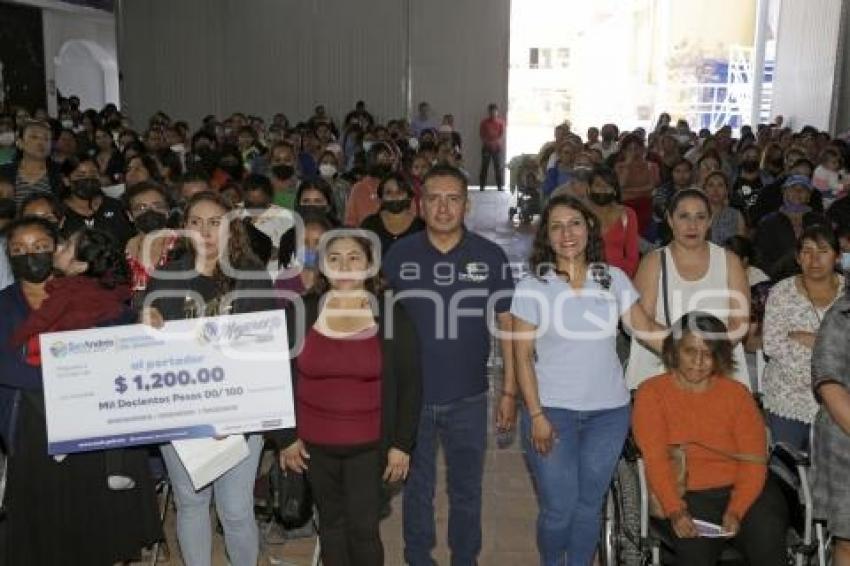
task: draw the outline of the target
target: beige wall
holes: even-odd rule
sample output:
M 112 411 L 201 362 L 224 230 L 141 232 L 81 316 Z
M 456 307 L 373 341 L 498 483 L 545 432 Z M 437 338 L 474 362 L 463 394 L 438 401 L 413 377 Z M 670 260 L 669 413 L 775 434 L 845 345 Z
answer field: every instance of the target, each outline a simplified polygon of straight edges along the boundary
M 755 26 L 755 10 L 756 0 L 669 0 L 670 20 L 670 44 L 674 46 L 685 41 L 698 44 L 705 48 L 707 56 L 726 56 L 726 51 L 715 52 L 720 45 L 736 44 L 749 46 L 753 45 Z
M 843 0 L 783 0 L 780 13 L 777 40 L 776 69 L 774 84 L 773 115 L 782 114 L 790 126 L 796 129 L 808 124 L 826 130 L 833 128 L 833 101 L 835 97 L 838 58 L 839 36 Z

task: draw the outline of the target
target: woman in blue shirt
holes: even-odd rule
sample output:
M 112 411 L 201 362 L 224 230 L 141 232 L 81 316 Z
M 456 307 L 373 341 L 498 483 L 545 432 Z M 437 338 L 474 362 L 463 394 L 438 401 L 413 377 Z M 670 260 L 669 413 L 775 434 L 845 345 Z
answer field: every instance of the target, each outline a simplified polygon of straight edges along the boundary
M 555 196 L 544 210 L 529 260 L 531 274 L 517 285 L 511 311 L 514 316 L 514 341 L 518 379 L 527 410 L 523 412 L 521 426 L 524 447 L 537 488 L 540 509 L 537 526 L 541 565 L 561 565 L 568 554 L 570 565 L 591 565 L 598 539 L 600 510 L 629 427 L 630 399 L 616 351 L 617 326 L 619 321 L 654 349 L 660 348 L 664 330 L 649 318 L 638 302 L 639 295 L 623 271 L 604 262 L 604 248 L 599 221 L 583 203 L 570 196 Z
M 573 163 L 578 152 L 579 148 L 571 141 L 567 141 L 558 148 L 557 161 L 553 166 L 547 169 L 546 176 L 542 188 L 543 193 L 545 197 L 549 197 L 554 191 L 554 190 L 570 181 L 573 177 Z

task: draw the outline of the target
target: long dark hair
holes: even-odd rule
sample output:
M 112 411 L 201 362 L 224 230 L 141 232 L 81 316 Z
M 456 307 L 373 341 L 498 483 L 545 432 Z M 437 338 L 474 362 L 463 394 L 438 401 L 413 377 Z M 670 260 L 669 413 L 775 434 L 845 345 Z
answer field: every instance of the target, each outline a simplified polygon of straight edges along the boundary
M 590 191 L 595 180 L 599 179 L 614 190 L 616 197 L 616 202 L 622 202 L 622 192 L 619 180 L 614 170 L 609 167 L 602 165 L 596 165 L 593 169 L 588 181 L 588 186 Z
M 587 226 L 588 233 L 587 244 L 585 251 L 585 260 L 589 267 L 592 263 L 605 263 L 604 243 L 601 233 L 601 224 L 596 216 L 580 199 L 567 195 L 559 195 L 550 199 L 542 214 L 540 222 L 532 244 L 532 250 L 529 260 L 529 267 L 534 276 L 541 277 L 554 269 L 556 262 L 556 256 L 549 240 L 548 229 L 551 212 L 555 207 L 562 206 L 578 211 L 583 217 Z
M 73 243 L 75 251 L 75 260 L 87 263 L 87 269 L 82 275 L 95 279 L 105 288 L 112 289 L 119 285 L 128 284 L 130 277 L 130 272 L 124 251 L 110 233 L 97 229 L 85 228 L 70 236 L 69 240 Z
M 326 233 L 325 240 L 322 251 L 323 254 L 335 241 L 343 239 L 350 239 L 356 243 L 361 249 L 365 255 L 369 266 L 373 267 L 378 258 L 372 247 L 372 240 L 368 237 L 364 235 L 358 235 L 356 231 L 348 230 L 338 230 L 334 229 Z M 319 269 L 317 275 L 315 283 L 309 293 L 321 296 L 325 294 L 331 287 L 328 279 L 321 268 Z M 376 297 L 381 290 L 381 279 L 376 275 L 366 279 L 364 282 L 364 289 Z M 325 258 L 320 257 L 320 262 Z
M 229 230 L 226 253 L 231 266 L 236 270 L 245 271 L 258 271 L 265 268 L 252 250 L 245 226 L 242 220 L 233 215 L 229 221 Z M 221 208 L 227 213 L 233 212 L 233 208 L 229 202 L 220 195 L 211 191 L 203 191 L 192 196 L 184 207 L 183 213 L 184 223 L 188 220 L 191 209 L 198 204 L 204 202 L 209 202 Z M 213 277 L 221 294 L 225 294 L 232 290 L 235 286 L 236 279 L 226 274 L 221 270 L 220 262 L 217 262 Z M 185 249 L 188 256 L 194 261 L 196 254 L 194 247 L 191 242 L 185 242 Z
M 282 235 L 279 245 L 279 252 L 278 256 L 279 266 L 283 268 L 290 268 L 297 250 L 296 229 L 293 227 Z M 323 215 L 310 214 L 303 217 L 302 220 L 305 228 L 311 224 L 321 226 L 325 233 L 339 226 Z
M 325 198 L 328 204 L 328 216 L 331 221 L 338 224 L 339 220 L 339 211 L 337 211 L 333 195 L 333 190 L 331 186 L 327 181 L 320 177 L 312 177 L 303 181 L 298 187 L 295 198 L 295 207 L 299 206 L 301 198 L 304 192 L 308 190 L 315 190 L 321 193 Z

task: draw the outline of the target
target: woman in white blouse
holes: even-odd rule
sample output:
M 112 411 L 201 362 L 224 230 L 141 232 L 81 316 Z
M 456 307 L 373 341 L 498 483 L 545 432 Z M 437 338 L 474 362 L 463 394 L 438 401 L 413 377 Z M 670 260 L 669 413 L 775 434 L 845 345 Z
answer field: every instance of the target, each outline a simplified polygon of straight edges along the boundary
M 768 422 L 774 442 L 784 442 L 800 450 L 808 451 L 810 426 L 819 408 L 811 389 L 811 360 L 813 344 L 824 315 L 840 295 L 844 287 L 844 277 L 834 272 L 839 248 L 831 228 L 823 225 L 813 225 L 805 230 L 798 241 L 796 259 L 803 273 L 783 279 L 771 289 L 766 305 L 764 324 L 764 352 L 769 358 L 763 381 L 763 401 L 768 413 Z

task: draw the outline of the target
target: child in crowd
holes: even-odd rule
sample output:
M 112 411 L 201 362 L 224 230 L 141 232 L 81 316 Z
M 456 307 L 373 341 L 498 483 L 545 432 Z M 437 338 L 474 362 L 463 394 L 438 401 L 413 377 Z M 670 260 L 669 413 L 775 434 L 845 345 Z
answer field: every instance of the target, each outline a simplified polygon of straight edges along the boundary
M 813 174 L 812 182 L 816 189 L 820 192 L 823 199 L 824 209 L 828 208 L 833 202 L 845 194 L 848 186 L 850 186 L 850 180 L 844 167 L 843 159 L 838 151 L 832 148 L 827 148 L 821 153 L 820 161 Z

